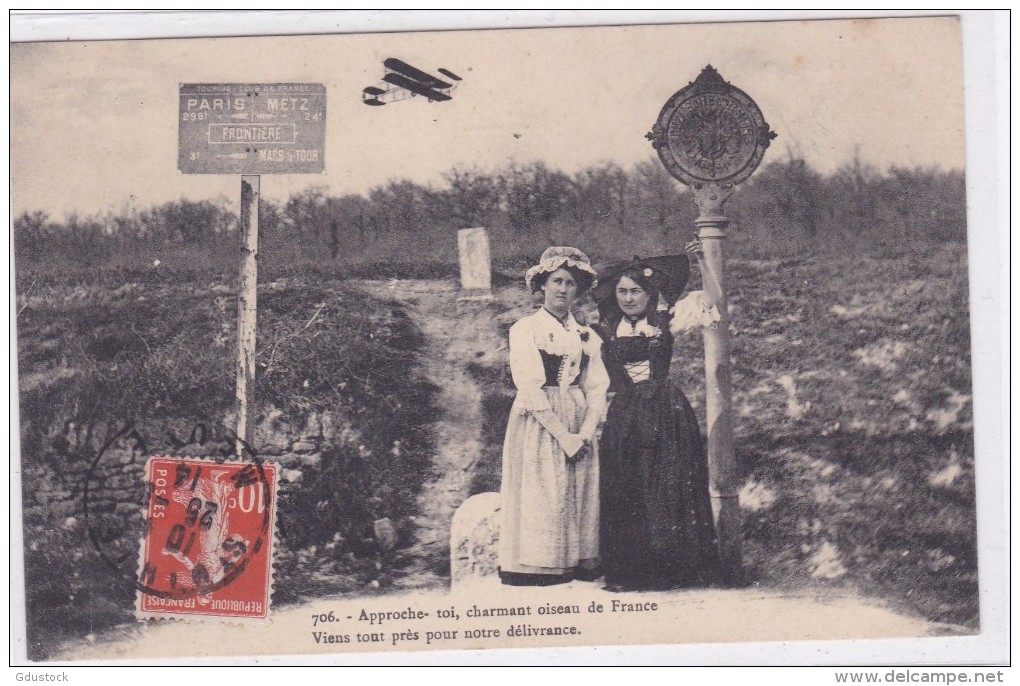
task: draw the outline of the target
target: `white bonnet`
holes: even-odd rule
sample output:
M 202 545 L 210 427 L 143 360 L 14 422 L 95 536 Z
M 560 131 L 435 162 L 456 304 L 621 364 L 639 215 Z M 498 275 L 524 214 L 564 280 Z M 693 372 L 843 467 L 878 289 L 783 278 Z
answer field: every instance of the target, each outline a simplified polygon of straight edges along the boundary
M 572 267 L 589 274 L 594 278 L 597 272 L 591 266 L 589 258 L 581 251 L 573 247 L 561 246 L 548 247 L 544 252 L 538 264 L 533 266 L 526 271 L 525 279 L 527 288 L 531 291 L 533 280 L 539 275 L 551 273 L 563 267 Z

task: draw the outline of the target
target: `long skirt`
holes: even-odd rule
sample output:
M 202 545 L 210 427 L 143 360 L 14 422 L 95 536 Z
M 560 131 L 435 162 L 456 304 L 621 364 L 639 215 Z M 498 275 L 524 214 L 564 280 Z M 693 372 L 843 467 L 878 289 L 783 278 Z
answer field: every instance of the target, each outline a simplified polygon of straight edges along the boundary
M 601 477 L 601 553 L 606 582 L 634 588 L 658 589 L 711 584 L 720 579 L 720 563 L 709 492 L 707 460 L 696 417 L 686 397 L 668 381 L 645 381 L 620 390 L 613 399 L 600 445 Z
M 519 397 L 511 410 L 503 448 L 501 494 L 500 571 L 521 574 L 567 574 L 584 562 L 594 561 L 599 551 L 599 462 L 596 452 L 575 462 L 568 462 L 557 441 L 522 405 Z M 545 389 L 553 411 L 572 433 L 578 431 L 586 411 L 585 396 L 579 387 L 563 390 L 553 388 Z

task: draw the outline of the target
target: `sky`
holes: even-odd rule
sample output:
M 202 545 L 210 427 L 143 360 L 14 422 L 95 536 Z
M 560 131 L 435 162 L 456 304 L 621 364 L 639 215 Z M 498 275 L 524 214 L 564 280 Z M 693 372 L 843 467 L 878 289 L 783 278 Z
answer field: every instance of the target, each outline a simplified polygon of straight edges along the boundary
M 724 78 L 754 98 L 777 136 L 764 161 L 799 155 L 823 173 L 851 163 L 855 155 L 882 170 L 892 165 L 963 169 L 965 159 L 960 22 L 950 17 L 625 26 L 331 35 L 16 43 L 11 46 L 11 160 L 13 212 L 44 210 L 54 217 L 147 207 L 174 199 L 237 198 L 240 180 L 231 175 L 185 175 L 177 172 L 178 90 L 181 83 L 323 83 L 327 91 L 325 174 L 263 176 L 261 190 L 272 201 L 310 187 L 323 185 L 332 194 L 360 193 L 394 178 L 441 186 L 443 173 L 454 167 L 494 170 L 509 163 L 539 160 L 569 173 L 610 160 L 626 168 L 655 154 L 645 137 L 666 100 L 711 63 Z M 396 57 L 433 74 L 441 66 L 464 77 L 449 102 L 430 103 L 419 97 L 372 108 L 361 103 L 362 88 L 380 83 L 386 57 Z

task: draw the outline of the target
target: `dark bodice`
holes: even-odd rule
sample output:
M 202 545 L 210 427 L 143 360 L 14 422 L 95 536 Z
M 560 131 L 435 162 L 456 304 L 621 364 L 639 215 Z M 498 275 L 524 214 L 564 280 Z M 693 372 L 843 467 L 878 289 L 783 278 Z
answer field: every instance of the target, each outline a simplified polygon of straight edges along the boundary
M 657 337 L 639 336 L 616 337 L 616 333 L 622 318 L 622 313 L 597 326 L 597 331 L 603 341 L 603 356 L 611 381 L 611 390 L 618 392 L 635 385 L 625 368 L 625 363 L 648 360 L 650 364 L 650 381 L 668 381 L 674 339 L 668 328 L 668 314 L 657 311 L 649 316 L 648 321 L 650 325 L 658 328 L 661 333 Z
M 545 382 L 542 387 L 555 387 L 559 386 L 559 379 L 563 365 L 564 356 L 553 354 L 543 350 L 539 349 L 543 364 L 545 375 Z M 587 353 L 583 353 L 581 359 L 578 370 L 575 377 L 569 380 L 571 385 L 576 384 L 579 379 L 586 369 L 589 361 L 589 357 Z

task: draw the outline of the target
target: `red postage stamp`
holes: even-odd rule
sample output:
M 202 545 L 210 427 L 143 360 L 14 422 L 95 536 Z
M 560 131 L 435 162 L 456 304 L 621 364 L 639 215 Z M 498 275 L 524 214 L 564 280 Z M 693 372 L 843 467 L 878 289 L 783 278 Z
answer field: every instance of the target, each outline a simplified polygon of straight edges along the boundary
M 141 543 L 138 580 L 137 612 L 141 618 L 200 616 L 257 619 L 268 618 L 271 592 L 278 466 L 259 462 L 218 462 L 157 456 L 147 460 L 146 532 Z

